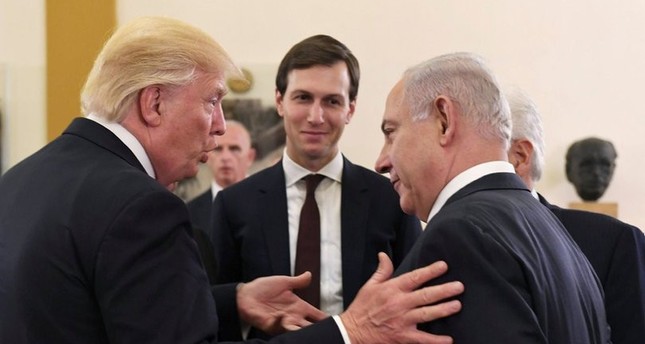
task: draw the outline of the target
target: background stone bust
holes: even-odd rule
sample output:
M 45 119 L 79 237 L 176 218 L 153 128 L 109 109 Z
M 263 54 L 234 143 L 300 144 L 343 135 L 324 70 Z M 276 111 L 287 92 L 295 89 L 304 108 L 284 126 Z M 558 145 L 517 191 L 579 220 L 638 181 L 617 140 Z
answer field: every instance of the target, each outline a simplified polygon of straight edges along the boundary
M 596 201 L 603 195 L 609 185 L 614 172 L 617 155 L 615 148 L 611 142 L 599 138 L 592 137 L 574 142 L 569 148 L 566 155 L 566 170 L 567 178 L 574 186 L 579 197 L 585 201 Z

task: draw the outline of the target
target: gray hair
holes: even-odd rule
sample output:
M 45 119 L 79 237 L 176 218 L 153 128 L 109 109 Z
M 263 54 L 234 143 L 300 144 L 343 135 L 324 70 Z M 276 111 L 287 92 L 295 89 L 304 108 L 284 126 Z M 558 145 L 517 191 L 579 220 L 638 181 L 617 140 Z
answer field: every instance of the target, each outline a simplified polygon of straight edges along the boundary
M 532 144 L 533 150 L 530 174 L 531 179 L 535 182 L 539 181 L 543 173 L 545 144 L 544 139 L 542 121 L 536 105 L 528 96 L 525 92 L 517 88 L 513 88 L 507 91 L 507 96 L 512 116 L 512 140 L 517 140 L 526 139 Z
M 472 53 L 454 53 L 436 57 L 410 68 L 404 73 L 405 91 L 405 100 L 411 107 L 413 119 L 418 120 L 427 118 L 430 114 L 432 102 L 440 95 L 446 96 L 458 103 L 462 110 L 464 118 L 477 127 L 481 135 L 488 138 L 498 138 L 504 141 L 508 149 L 511 133 L 511 122 L 509 106 L 494 75 L 484 63 L 482 58 Z

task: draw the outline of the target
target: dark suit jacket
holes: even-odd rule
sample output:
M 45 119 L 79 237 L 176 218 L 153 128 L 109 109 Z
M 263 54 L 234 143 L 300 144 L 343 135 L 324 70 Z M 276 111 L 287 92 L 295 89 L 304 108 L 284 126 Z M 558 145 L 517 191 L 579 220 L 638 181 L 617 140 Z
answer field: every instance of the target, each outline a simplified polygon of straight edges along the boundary
M 64 134 L 8 171 L 0 180 L 0 343 L 188 343 L 217 342 L 218 320 L 214 300 L 191 233 L 187 210 L 183 202 L 146 174 L 132 152 L 112 133 L 97 123 L 86 119 L 75 119 Z M 343 343 L 332 319 L 301 332 L 288 335 L 284 343 L 326 342 Z M 214 294 L 230 318 L 236 318 L 234 285 L 220 286 Z
M 216 260 L 212 243 L 206 231 L 210 226 L 212 215 L 213 202 L 212 191 L 210 188 L 186 204 L 193 227 L 193 234 L 198 246 L 201 258 L 209 280 L 211 284 L 215 284 L 218 265 Z
M 589 264 L 555 216 L 538 202 L 515 174 L 495 173 L 483 177 L 469 184 L 454 194 L 430 221 L 420 239 L 396 272 L 398 274 L 441 260 L 447 261 L 449 272 L 431 283 L 436 284 L 448 281 L 459 280 L 465 284 L 465 293 L 459 297 L 463 305 L 462 311 L 454 316 L 418 326 L 431 333 L 452 335 L 456 343 L 517 344 L 538 343 L 561 344 L 584 343 L 606 343 L 609 337 L 599 283 Z
M 645 343 L 645 235 L 637 228 L 606 215 L 584 211 L 561 208 L 550 204 L 540 194 L 540 202 L 546 206 L 558 217 L 590 262 L 600 280 L 604 290 L 607 319 L 611 329 L 611 337 L 613 344 L 634 343 Z
M 215 200 L 212 233 L 219 266 L 219 282 L 226 283 L 252 280 L 258 277 L 270 275 L 290 275 L 290 260 L 287 204 L 284 171 L 282 161 L 219 192 Z M 421 230 L 419 220 L 401 212 L 398 196 L 386 178 L 344 159 L 341 198 L 341 224 L 343 295 L 345 307 L 353 300 L 360 288 L 372 274 L 378 265 L 377 252 L 387 252 L 397 267 L 416 240 Z
M 205 231 L 210 228 L 211 228 L 213 201 L 212 191 L 210 187 L 210 188 L 192 200 L 187 203 L 187 206 L 192 224 L 197 228 L 201 229 Z

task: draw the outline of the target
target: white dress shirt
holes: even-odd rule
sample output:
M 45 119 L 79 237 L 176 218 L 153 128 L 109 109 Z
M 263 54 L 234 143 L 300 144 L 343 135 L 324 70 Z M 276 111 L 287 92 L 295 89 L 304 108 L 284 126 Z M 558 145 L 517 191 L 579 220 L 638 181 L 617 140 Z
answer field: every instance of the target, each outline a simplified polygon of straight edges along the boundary
M 321 238 L 321 270 L 320 283 L 321 297 L 320 310 L 332 315 L 339 314 L 343 311 L 342 282 L 341 219 L 341 193 L 343 161 L 340 151 L 332 160 L 317 173 L 325 176 L 317 188 L 315 194 L 320 214 Z M 306 195 L 306 183 L 302 178 L 313 173 L 299 165 L 289 158 L 285 150 L 283 157 L 283 166 L 285 173 L 289 228 L 290 265 L 292 276 L 294 272 L 300 214 Z
M 156 178 L 155 172 L 150 160 L 142 145 L 136 138 L 136 137 L 120 124 L 115 122 L 109 122 L 102 118 L 101 118 L 94 114 L 89 114 L 86 118 L 97 122 L 110 131 L 122 141 L 133 153 L 144 168 L 147 174 L 154 179 Z
M 216 197 L 217 193 L 223 189 L 223 187 L 222 187 L 213 180 L 211 183 L 211 194 L 213 202 Z

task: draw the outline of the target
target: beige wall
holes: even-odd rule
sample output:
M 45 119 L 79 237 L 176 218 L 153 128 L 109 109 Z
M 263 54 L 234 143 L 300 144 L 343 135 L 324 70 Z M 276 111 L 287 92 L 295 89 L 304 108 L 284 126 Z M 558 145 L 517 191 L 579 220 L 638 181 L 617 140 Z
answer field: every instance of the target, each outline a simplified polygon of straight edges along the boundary
M 645 147 L 640 138 L 645 132 L 645 115 L 641 113 L 642 86 L 645 80 L 645 36 L 645 1 L 627 0 L 611 3 L 595 0 L 570 0 L 519 1 L 513 0 L 471 1 L 464 0 L 442 1 L 414 0 L 395 1 L 375 0 L 329 0 L 322 2 L 295 0 L 266 1 L 262 0 L 232 1 L 197 0 L 119 0 L 117 4 L 117 22 L 123 22 L 142 15 L 168 15 L 191 22 L 215 36 L 240 64 L 257 65 L 276 64 L 291 45 L 307 36 L 318 33 L 331 34 L 346 43 L 361 60 L 362 80 L 356 116 L 346 130 L 341 146 L 347 157 L 371 168 L 382 143 L 379 127 L 385 96 L 404 68 L 439 54 L 456 51 L 472 51 L 483 55 L 505 85 L 516 85 L 525 89 L 536 101 L 544 118 L 547 144 L 545 177 L 537 188 L 554 203 L 565 205 L 578 198 L 564 175 L 564 154 L 570 143 L 585 136 L 595 135 L 613 141 L 617 148 L 619 157 L 614 181 L 601 201 L 619 202 L 619 218 L 645 228 L 645 182 L 642 177 L 645 161 L 641 156 Z
M 21 160 L 41 147 L 45 142 L 45 59 L 45 11 L 44 0 L 28 0 L 22 1 L 0 0 L 0 108 L 3 112 L 2 125 L 2 167 L 3 171 Z

